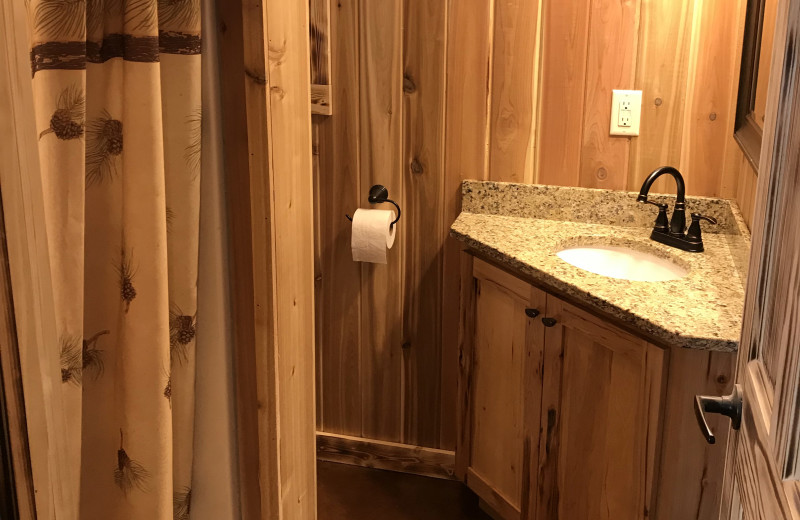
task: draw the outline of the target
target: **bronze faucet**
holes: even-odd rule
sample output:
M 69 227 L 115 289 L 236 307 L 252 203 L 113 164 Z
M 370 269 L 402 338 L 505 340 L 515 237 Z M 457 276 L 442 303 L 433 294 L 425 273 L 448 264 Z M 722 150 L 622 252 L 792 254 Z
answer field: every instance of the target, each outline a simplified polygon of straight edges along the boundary
M 700 220 L 705 220 L 713 224 L 718 222 L 713 218 L 696 213 L 692 213 L 692 224 L 686 233 L 685 204 L 685 183 L 681 174 L 675 167 L 665 166 L 655 169 L 645 180 L 637 198 L 638 202 L 655 205 L 660 209 L 651 236 L 652 240 L 690 252 L 702 252 L 704 248 L 701 235 Z M 677 186 L 677 196 L 672 215 L 667 226 L 667 205 L 653 202 L 648 200 L 648 193 L 654 181 L 663 174 L 670 174 L 675 179 Z

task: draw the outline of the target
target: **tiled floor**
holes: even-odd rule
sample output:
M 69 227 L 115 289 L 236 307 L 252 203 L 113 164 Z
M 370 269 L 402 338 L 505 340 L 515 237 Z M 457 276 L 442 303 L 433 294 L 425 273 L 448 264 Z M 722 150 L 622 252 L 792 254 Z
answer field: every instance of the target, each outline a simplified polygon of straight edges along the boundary
M 490 520 L 489 516 L 479 510 L 476 497 L 465 486 L 458 482 L 326 462 L 318 462 L 318 520 Z

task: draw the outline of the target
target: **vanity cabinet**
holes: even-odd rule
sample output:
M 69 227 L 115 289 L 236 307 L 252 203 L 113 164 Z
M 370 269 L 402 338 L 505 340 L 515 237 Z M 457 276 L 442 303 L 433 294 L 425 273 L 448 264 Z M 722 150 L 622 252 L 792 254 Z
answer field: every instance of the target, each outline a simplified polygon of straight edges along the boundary
M 670 348 L 658 346 L 482 260 L 465 254 L 462 269 L 459 394 L 459 427 L 455 470 L 494 515 L 505 520 L 642 519 L 715 518 L 722 475 L 692 419 L 691 398 L 703 389 L 729 386 L 733 362 L 732 353 L 695 352 L 682 349 L 674 356 L 679 368 L 669 373 Z M 724 439 L 720 458 L 724 459 Z

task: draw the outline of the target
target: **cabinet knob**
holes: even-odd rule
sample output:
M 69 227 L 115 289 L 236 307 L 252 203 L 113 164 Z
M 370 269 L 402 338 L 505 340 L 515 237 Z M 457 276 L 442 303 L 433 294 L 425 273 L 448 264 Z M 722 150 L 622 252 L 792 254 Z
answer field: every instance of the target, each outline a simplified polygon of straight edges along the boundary
M 695 415 L 699 426 L 709 444 L 715 444 L 715 437 L 708 424 L 705 417 L 705 413 L 715 413 L 730 417 L 732 424 L 732 429 L 738 430 L 741 424 L 742 404 L 742 398 L 740 385 L 735 385 L 732 394 L 727 396 L 707 396 L 695 395 Z
M 533 318 L 537 317 L 540 313 L 538 309 L 530 308 L 525 308 L 525 313 L 529 318 Z
M 543 317 L 541 321 L 546 327 L 552 327 L 557 324 L 557 320 L 556 319 L 547 317 Z

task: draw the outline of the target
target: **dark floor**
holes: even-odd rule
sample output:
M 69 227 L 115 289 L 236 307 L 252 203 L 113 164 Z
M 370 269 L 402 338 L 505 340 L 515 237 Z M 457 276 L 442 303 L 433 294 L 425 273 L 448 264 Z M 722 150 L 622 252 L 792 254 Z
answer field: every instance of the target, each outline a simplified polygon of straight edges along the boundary
M 318 520 L 359 520 L 363 519 L 398 520 L 492 520 L 479 509 L 477 497 L 459 482 L 327 462 L 318 462 Z

